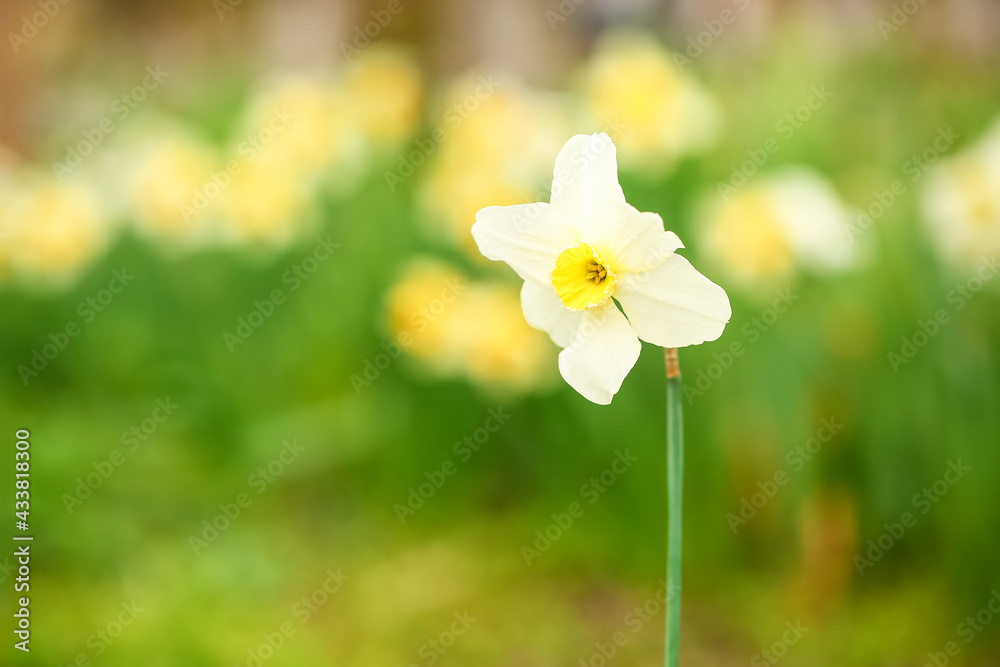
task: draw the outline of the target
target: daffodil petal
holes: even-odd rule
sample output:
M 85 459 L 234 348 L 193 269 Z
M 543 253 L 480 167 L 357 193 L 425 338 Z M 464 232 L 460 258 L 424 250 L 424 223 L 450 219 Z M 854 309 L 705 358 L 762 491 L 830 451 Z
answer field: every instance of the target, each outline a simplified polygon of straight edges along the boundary
M 630 324 L 613 303 L 609 302 L 604 306 L 592 309 L 583 313 L 570 343 L 559 355 L 558 364 L 560 372 L 565 381 L 587 399 L 598 404 L 609 404 L 639 357 L 641 344 Z
M 647 272 L 627 274 L 621 278 L 615 294 L 635 331 L 642 340 L 663 347 L 683 347 L 717 339 L 722 333 L 731 316 L 731 306 L 725 291 L 697 271 L 683 256 L 673 254 L 664 264 Z
M 482 254 L 493 261 L 505 261 L 525 280 L 531 279 L 541 282 L 548 282 L 558 256 L 562 251 L 579 243 L 579 232 L 549 204 L 541 202 L 521 205 L 485 207 L 478 212 L 471 232 Z
M 564 348 L 570 345 L 585 313 L 581 311 L 572 311 L 566 308 L 550 283 L 538 283 L 532 280 L 526 280 L 522 286 L 521 295 L 522 310 L 528 324 L 547 333 L 556 345 Z
M 663 220 L 658 214 L 639 211 L 627 203 L 611 202 L 607 207 L 614 212 L 597 231 L 597 235 L 604 238 L 595 239 L 595 244 L 605 255 L 610 266 L 617 272 L 640 272 L 647 271 L 662 264 L 678 249 L 685 247 L 675 233 L 664 230 Z
M 598 227 L 616 213 L 611 207 L 615 202 L 624 203 L 625 198 L 618 180 L 616 148 L 606 133 L 591 135 L 576 135 L 568 140 L 556 158 L 552 185 L 551 202 L 580 232 L 582 240 L 586 242 L 593 238 Z

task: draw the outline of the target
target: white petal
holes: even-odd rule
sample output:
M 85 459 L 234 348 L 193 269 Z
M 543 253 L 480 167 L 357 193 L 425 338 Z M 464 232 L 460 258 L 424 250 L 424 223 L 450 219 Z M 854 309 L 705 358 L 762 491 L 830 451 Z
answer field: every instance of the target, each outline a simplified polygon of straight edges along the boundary
M 645 273 L 627 274 L 620 279 L 615 294 L 635 331 L 641 339 L 662 347 L 681 347 L 718 339 L 731 316 L 731 307 L 725 291 L 697 271 L 684 257 L 674 254 L 662 265 Z
M 613 213 L 608 206 L 615 202 L 625 202 L 625 197 L 618 181 L 616 149 L 608 134 L 600 133 L 592 135 L 577 135 L 569 139 L 556 158 L 552 186 L 551 202 L 568 220 L 580 230 L 582 240 L 586 242 L 593 238 L 597 226 L 610 218 Z
M 596 243 L 601 252 L 606 253 L 606 258 L 614 272 L 638 272 L 647 271 L 664 263 L 675 250 L 685 247 L 675 233 L 664 230 L 663 220 L 658 214 L 639 211 L 627 203 L 614 202 L 609 207 L 616 213 L 607 219 L 607 223 L 598 227 L 596 233 L 599 239 Z
M 572 311 L 566 308 L 550 283 L 543 284 L 527 279 L 522 286 L 521 299 L 523 313 L 527 322 L 533 327 L 549 334 L 555 344 L 564 348 L 571 344 L 585 312 L 581 311 Z
M 584 397 L 597 404 L 609 404 L 625 378 L 639 357 L 641 344 L 629 323 L 613 303 L 586 311 L 580 321 L 569 346 L 560 353 L 558 364 L 563 378 Z
M 579 233 L 549 203 L 536 203 L 507 206 L 492 206 L 481 209 L 476 216 L 476 221 L 470 230 L 482 254 L 491 260 L 507 262 L 523 279 L 531 279 L 548 283 L 558 255 L 564 250 L 579 244 Z

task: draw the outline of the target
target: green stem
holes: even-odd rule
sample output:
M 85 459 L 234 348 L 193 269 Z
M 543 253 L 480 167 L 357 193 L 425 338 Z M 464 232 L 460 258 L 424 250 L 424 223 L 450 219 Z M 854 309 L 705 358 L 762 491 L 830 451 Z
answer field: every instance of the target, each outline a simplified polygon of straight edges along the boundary
M 683 417 L 681 383 L 676 349 L 666 349 L 667 367 L 667 463 L 669 520 L 668 529 L 667 574 L 666 667 L 679 667 L 679 656 L 681 590 L 682 522 L 683 473 Z

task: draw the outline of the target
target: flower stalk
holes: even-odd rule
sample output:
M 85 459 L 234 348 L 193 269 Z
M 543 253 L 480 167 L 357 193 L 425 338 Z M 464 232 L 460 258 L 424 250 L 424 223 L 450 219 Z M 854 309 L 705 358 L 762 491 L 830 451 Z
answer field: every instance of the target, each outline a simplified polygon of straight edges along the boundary
M 681 382 L 677 348 L 665 348 L 667 387 L 667 451 L 668 515 L 667 580 L 666 649 L 665 667 L 678 667 L 679 661 L 681 582 L 683 473 L 683 416 Z

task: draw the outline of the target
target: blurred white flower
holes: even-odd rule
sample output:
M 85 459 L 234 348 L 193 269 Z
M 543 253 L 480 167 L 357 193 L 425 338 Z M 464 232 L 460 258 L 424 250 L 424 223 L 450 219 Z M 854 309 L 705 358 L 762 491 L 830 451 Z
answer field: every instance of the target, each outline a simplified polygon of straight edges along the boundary
M 599 404 L 609 404 L 640 355 L 640 339 L 670 349 L 718 339 L 732 314 L 726 292 L 696 271 L 687 260 L 673 252 L 683 246 L 675 234 L 665 230 L 659 214 L 641 212 L 627 204 L 618 180 L 615 146 L 606 134 L 572 136 L 556 158 L 551 202 L 487 207 L 478 212 L 472 233 L 482 253 L 490 259 L 507 262 L 524 280 L 521 295 L 524 315 L 529 324 L 546 332 L 560 348 L 559 369 L 564 379 L 585 398 Z
M 961 153 L 941 162 L 927 177 L 927 186 L 923 194 L 922 203 L 925 219 L 936 248 L 947 262 L 962 266 L 976 265 L 986 255 L 1000 251 L 1000 119 L 991 130 L 974 145 Z
M 798 270 L 817 271 L 841 271 L 852 265 L 856 253 L 848 237 L 850 214 L 832 187 L 818 173 L 801 168 L 787 168 L 747 185 L 720 201 L 717 195 L 707 195 L 697 215 L 697 223 L 704 251 L 720 268 L 745 284 L 766 283 L 774 279 L 786 279 Z

